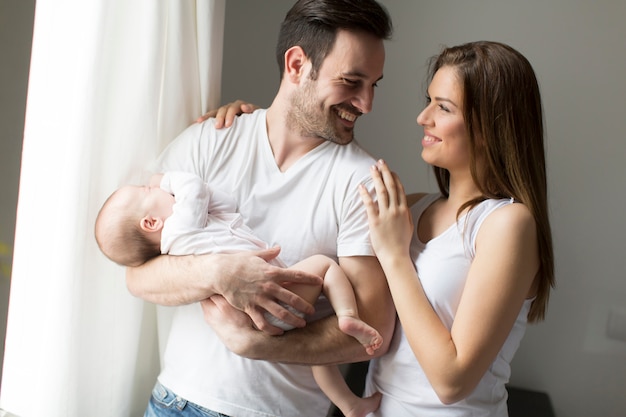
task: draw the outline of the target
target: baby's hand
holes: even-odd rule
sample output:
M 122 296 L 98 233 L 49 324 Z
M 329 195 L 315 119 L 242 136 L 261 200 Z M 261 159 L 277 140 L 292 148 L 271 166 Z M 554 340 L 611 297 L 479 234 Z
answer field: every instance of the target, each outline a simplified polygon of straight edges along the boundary
M 151 187 L 160 187 L 161 181 L 163 177 L 163 173 L 156 173 L 158 174 L 153 174 L 151 177 L 148 185 Z

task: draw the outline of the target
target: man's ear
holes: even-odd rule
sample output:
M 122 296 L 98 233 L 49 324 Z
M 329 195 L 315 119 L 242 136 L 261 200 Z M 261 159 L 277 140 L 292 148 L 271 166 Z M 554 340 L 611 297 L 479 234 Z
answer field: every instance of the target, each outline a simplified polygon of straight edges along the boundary
M 158 217 L 148 216 L 144 216 L 140 221 L 140 228 L 144 231 L 149 233 L 153 232 L 157 232 L 161 230 L 164 226 L 164 222 L 162 218 Z
M 285 61 L 285 75 L 289 81 L 299 84 L 301 79 L 306 73 L 307 65 L 311 63 L 303 50 L 300 46 L 293 46 L 287 50 L 284 57 Z

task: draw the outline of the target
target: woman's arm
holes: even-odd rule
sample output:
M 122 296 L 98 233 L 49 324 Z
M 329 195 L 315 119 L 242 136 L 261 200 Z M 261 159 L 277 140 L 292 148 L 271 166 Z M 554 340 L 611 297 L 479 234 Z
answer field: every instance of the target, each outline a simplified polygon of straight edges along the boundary
M 404 191 L 397 177 L 383 163 L 373 174 L 379 201 L 375 204 L 369 195 L 362 194 L 368 213 L 373 244 L 387 278 L 398 315 L 412 350 L 442 402 L 451 403 L 461 400 L 472 392 L 502 347 L 529 292 L 539 266 L 534 219 L 522 204 L 513 204 L 497 210 L 486 219 L 477 236 L 476 251 L 451 331 L 447 329 L 432 308 L 424 292 L 408 250 L 413 230 L 409 209 L 404 198 Z

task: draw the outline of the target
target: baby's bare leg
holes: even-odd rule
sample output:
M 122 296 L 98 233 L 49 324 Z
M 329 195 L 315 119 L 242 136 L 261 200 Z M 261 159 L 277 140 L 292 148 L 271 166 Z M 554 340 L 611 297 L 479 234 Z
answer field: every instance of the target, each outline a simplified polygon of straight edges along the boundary
M 294 284 L 290 284 L 284 288 L 286 288 L 306 301 L 313 305 L 320 295 L 322 291 L 322 287 L 318 285 Z M 294 270 L 305 271 L 324 278 L 327 268 L 324 267 L 317 262 L 313 262 L 311 258 L 306 258 L 306 259 L 295 264 L 288 268 Z
M 373 355 L 375 351 L 382 345 L 382 337 L 377 330 L 370 326 L 359 318 L 357 306 L 353 288 L 349 280 L 339 265 L 331 259 L 325 256 L 319 255 L 315 255 L 300 262 L 291 268 L 308 271 L 324 278 L 323 291 L 328 298 L 338 318 L 339 328 L 345 333 L 355 338 L 362 344 L 369 355 Z M 306 299 L 303 295 L 296 293 Z
M 347 417 L 364 417 L 379 408 L 381 399 L 381 393 L 376 393 L 368 398 L 361 398 L 354 394 L 349 388 L 337 366 L 314 366 L 312 369 L 315 380 L 319 386 L 326 395 L 341 411 Z

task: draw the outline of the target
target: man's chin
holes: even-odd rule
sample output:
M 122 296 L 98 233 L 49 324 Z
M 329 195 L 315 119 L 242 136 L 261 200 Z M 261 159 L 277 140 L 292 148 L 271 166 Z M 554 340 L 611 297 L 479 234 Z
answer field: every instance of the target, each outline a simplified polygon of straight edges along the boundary
M 329 130 L 316 136 L 326 141 L 334 143 L 340 145 L 344 145 L 348 144 L 354 140 L 354 135 L 352 127 L 349 129 L 342 126 L 337 130 L 331 131 Z
M 342 135 L 335 135 L 335 139 L 336 139 L 334 142 L 341 145 L 345 145 L 348 144 L 354 140 L 354 133 L 352 128 L 348 129 L 344 129 L 344 131 Z
M 354 137 L 355 136 L 351 134 L 349 135 L 345 134 L 343 135 L 334 134 L 330 135 L 326 135 L 322 138 L 325 140 L 339 145 L 344 145 L 348 144 L 353 141 Z
M 354 137 L 350 137 L 348 138 L 339 138 L 338 140 L 332 141 L 340 145 L 346 145 L 350 143 L 354 140 Z

